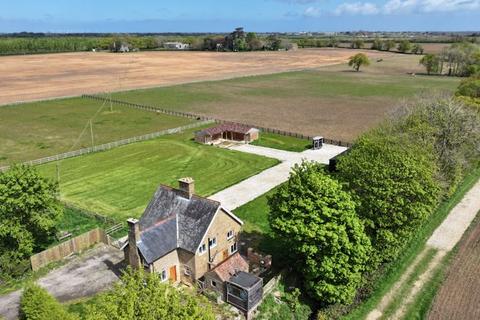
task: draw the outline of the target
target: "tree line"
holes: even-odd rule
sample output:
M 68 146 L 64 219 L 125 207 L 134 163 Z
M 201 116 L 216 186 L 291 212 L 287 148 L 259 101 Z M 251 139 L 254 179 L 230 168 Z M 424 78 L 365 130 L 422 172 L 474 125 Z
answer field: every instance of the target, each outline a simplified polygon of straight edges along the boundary
M 427 54 L 419 61 L 425 68 L 428 74 L 444 74 L 450 76 L 458 76 L 462 77 L 480 75 L 480 45 L 466 42 L 452 44 L 448 47 L 443 49 L 439 54 Z
M 354 300 L 363 294 L 371 279 L 381 272 L 383 266 L 397 259 L 418 230 L 430 219 L 441 202 L 451 196 L 467 173 L 478 166 L 480 157 L 480 118 L 478 110 L 464 103 L 457 97 L 441 95 L 429 95 L 419 97 L 403 105 L 382 124 L 359 137 L 349 151 L 338 157 L 337 172 L 329 172 L 320 164 L 306 162 L 293 168 L 289 179 L 268 201 L 270 207 L 269 222 L 276 240 L 289 248 L 285 258 L 301 278 L 304 290 L 324 310 L 347 310 Z M 328 315 L 321 312 L 319 319 Z M 469 93 L 473 85 L 467 85 Z

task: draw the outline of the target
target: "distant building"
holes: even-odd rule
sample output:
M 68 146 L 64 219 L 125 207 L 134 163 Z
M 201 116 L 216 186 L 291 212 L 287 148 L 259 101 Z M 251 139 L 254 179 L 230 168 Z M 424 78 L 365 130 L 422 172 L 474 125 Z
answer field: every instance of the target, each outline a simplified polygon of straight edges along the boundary
M 180 50 L 186 50 L 190 48 L 190 45 L 186 43 L 176 42 L 165 42 L 163 46 L 164 46 L 165 49 Z

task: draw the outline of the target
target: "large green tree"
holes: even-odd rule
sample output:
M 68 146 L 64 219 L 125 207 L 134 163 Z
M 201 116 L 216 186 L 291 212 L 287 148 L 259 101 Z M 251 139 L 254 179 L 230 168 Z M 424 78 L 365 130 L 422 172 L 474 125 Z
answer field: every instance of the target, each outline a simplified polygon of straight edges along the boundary
M 87 315 L 86 320 L 146 320 L 161 319 L 184 320 L 214 320 L 215 317 L 211 308 L 206 300 L 202 297 L 198 297 L 193 294 L 179 288 L 175 288 L 161 281 L 157 273 L 146 273 L 141 270 L 135 272 L 131 269 L 127 269 L 126 273 L 122 276 L 121 281 L 115 285 L 113 289 L 101 295 L 92 306 L 87 306 Z
M 412 49 L 412 45 L 410 41 L 406 40 L 403 40 L 398 44 L 397 49 L 398 51 L 402 53 L 407 53 Z
M 307 290 L 313 298 L 327 304 L 351 302 L 361 281 L 362 273 L 365 269 L 370 249 L 370 242 L 364 231 L 363 225 L 356 215 L 354 202 L 348 193 L 343 190 L 340 183 L 326 175 L 322 166 L 308 162 L 304 162 L 294 167 L 289 179 L 269 200 L 270 211 L 269 222 L 276 236 L 287 243 L 297 262 L 297 267 L 303 276 Z
M 62 210 L 57 201 L 57 184 L 39 175 L 35 168 L 21 165 L 17 165 L 0 174 L 0 268 L 3 274 L 11 274 L 16 272 L 15 267 L 22 261 L 30 256 L 35 250 L 43 247 L 56 230 L 56 225 L 62 214 Z
M 434 159 L 430 156 L 433 152 L 424 146 L 417 146 L 404 137 L 392 134 L 385 130 L 378 129 L 360 137 L 348 154 L 340 158 L 338 164 L 339 176 L 349 187 L 360 203 L 357 212 L 364 222 L 373 245 L 376 250 L 375 263 L 390 260 L 396 257 L 402 246 L 408 238 L 432 212 L 436 206 L 439 192 L 439 188 L 435 179 L 437 171 Z

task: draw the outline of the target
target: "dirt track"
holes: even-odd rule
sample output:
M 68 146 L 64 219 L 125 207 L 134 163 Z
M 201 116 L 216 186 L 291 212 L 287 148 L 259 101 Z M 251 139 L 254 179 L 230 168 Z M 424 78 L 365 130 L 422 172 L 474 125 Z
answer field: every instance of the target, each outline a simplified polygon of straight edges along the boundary
M 0 105 L 17 102 L 108 91 L 118 91 L 137 88 L 169 85 L 204 80 L 214 80 L 256 74 L 265 74 L 293 70 L 312 68 L 344 62 L 352 55 L 352 51 L 347 49 L 313 49 L 284 52 L 219 53 L 213 52 L 143 52 L 123 54 L 85 52 L 75 53 L 18 56 L 0 57 Z M 382 54 L 369 52 L 369 56 Z

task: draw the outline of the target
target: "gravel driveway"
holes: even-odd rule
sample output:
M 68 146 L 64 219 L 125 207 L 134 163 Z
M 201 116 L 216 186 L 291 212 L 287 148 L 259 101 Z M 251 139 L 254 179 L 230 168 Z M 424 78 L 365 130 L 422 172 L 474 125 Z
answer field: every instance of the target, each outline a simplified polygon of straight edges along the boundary
M 288 178 L 292 167 L 296 164 L 301 163 L 303 159 L 320 162 L 324 164 L 328 164 L 330 159 L 340 153 L 346 150 L 346 148 L 327 144 L 321 150 L 309 150 L 299 153 L 251 145 L 238 145 L 230 148 L 230 149 L 264 156 L 279 159 L 282 163 L 266 170 L 239 183 L 221 191 L 211 196 L 210 199 L 221 202 L 224 207 L 230 210 L 233 210 L 251 201 L 286 181 Z
M 57 269 L 37 281 L 40 286 L 46 289 L 61 302 L 64 302 L 90 296 L 109 288 L 112 284 L 118 280 L 120 275 L 123 257 L 123 252 L 110 246 L 103 245 L 87 252 L 86 254 L 76 258 L 64 266 Z M 21 289 L 0 297 L 0 314 L 7 320 L 18 318 L 18 309 L 21 293 Z

